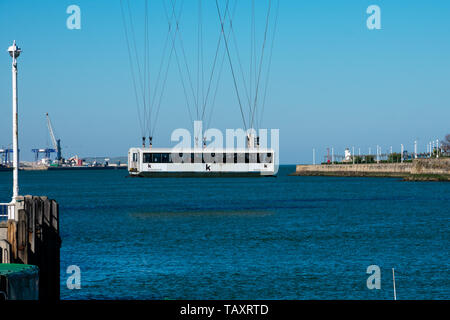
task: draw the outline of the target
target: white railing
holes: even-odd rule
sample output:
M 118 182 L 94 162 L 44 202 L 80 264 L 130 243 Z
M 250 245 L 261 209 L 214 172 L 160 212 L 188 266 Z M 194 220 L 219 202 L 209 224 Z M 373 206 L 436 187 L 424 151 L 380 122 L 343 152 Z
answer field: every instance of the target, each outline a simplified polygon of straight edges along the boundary
M 0 203 L 0 221 L 5 221 L 9 219 L 14 219 L 14 204 L 12 203 Z

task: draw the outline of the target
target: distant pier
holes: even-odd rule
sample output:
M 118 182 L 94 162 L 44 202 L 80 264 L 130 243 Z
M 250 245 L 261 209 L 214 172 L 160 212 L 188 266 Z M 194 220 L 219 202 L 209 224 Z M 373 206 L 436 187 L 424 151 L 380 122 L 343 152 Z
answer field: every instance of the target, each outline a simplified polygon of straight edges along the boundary
M 360 164 L 345 163 L 313 165 L 296 165 L 296 171 L 291 175 L 298 176 L 328 176 L 351 177 L 397 177 L 413 181 L 450 181 L 450 158 L 440 158 L 436 159 L 415 159 L 411 162 L 395 163 L 382 163 Z
M 100 170 L 124 170 L 128 168 L 125 164 L 125 166 L 119 165 L 121 166 L 46 166 L 42 165 L 40 166 L 24 166 L 20 167 L 21 172 L 22 171 L 57 171 L 61 170 L 72 171 L 80 171 L 87 170 L 85 171 Z

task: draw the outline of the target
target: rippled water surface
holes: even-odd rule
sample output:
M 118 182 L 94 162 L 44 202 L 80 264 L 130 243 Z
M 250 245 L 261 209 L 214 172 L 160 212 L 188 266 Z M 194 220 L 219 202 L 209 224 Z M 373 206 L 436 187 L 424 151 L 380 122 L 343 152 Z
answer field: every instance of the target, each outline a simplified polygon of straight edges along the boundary
M 392 268 L 396 270 L 397 298 L 402 299 L 450 299 L 449 255 L 450 205 L 450 184 L 437 182 L 403 182 L 397 179 L 377 178 L 288 177 L 295 167 L 283 166 L 277 178 L 197 179 L 134 179 L 126 177 L 126 171 L 83 171 L 21 172 L 21 194 L 46 195 L 60 202 L 61 235 L 63 241 L 61 251 L 61 295 L 63 299 L 393 299 Z M 374 264 L 381 267 L 381 290 L 368 290 L 366 268 Z M 66 286 L 68 265 L 78 265 L 81 270 L 81 290 L 69 290 Z M 0 201 L 9 201 L 11 173 L 0 172 Z

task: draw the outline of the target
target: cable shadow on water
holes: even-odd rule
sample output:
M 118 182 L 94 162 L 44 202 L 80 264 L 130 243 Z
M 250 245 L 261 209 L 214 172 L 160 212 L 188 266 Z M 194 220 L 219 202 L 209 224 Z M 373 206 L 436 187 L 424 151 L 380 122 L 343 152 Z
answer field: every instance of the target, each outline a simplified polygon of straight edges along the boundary
M 224 217 L 228 216 L 253 217 L 261 217 L 274 215 L 276 212 L 272 210 L 200 210 L 196 211 L 186 211 L 164 212 L 135 212 L 129 213 L 129 216 L 133 218 L 143 219 L 160 218 L 177 218 L 200 217 Z

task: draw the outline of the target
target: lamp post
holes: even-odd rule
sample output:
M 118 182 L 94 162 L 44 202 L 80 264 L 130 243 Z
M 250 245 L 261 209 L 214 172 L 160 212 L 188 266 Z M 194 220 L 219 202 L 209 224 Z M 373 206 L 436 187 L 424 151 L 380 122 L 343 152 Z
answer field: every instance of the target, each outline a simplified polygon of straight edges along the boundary
M 414 143 L 414 158 L 417 159 L 417 140 L 415 140 Z
M 12 46 L 8 47 L 8 51 L 12 59 L 12 95 L 13 99 L 12 103 L 13 137 L 13 193 L 12 202 L 15 203 L 17 198 L 19 194 L 18 177 L 19 164 L 18 143 L 18 95 L 17 76 L 18 72 L 17 63 L 17 59 L 21 53 L 21 49 L 17 46 L 15 40 Z
M 391 163 L 392 162 L 394 162 L 393 152 L 393 148 L 391 145 L 390 150 Z
M 378 164 L 379 162 L 379 147 L 377 144 L 377 148 L 376 153 L 377 151 L 376 156 L 376 160 Z
M 404 154 L 404 146 L 405 145 L 401 144 L 401 163 L 403 163 L 403 162 L 404 158 L 403 160 Z
M 352 156 L 353 164 L 355 164 L 355 148 L 353 145 L 352 150 Z
M 440 140 L 436 139 L 436 157 L 439 158 L 439 141 Z

